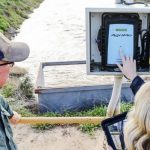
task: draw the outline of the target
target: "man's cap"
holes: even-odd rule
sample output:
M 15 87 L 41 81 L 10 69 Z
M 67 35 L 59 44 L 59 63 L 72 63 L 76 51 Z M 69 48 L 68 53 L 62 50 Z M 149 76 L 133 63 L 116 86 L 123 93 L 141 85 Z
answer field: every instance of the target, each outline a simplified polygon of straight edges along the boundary
M 0 60 L 11 62 L 17 62 L 25 60 L 29 55 L 30 51 L 29 47 L 26 43 L 22 42 L 12 42 L 1 33 L 0 34 Z

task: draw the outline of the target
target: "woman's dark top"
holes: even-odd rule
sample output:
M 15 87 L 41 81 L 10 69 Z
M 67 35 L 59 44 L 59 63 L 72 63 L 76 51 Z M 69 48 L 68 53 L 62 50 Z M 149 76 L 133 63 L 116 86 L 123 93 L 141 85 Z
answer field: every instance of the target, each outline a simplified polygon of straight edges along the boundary
M 143 84 L 145 83 L 143 79 L 141 77 L 137 76 L 133 79 L 133 80 L 130 86 L 131 89 L 134 95 L 135 95 L 142 85 Z

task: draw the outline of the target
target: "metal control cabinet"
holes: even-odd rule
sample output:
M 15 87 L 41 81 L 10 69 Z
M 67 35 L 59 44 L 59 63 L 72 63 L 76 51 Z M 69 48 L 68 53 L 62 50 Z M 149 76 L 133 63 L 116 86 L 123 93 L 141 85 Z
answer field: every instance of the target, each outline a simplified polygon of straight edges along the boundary
M 148 5 L 147 7 L 143 5 L 139 4 L 127 6 L 127 5 L 120 4 L 116 4 L 106 5 L 97 4 L 94 6 L 86 8 L 86 47 L 87 57 L 86 61 L 87 65 L 87 74 L 104 75 L 119 75 L 122 73 L 118 72 L 113 72 L 101 71 L 100 66 L 101 68 L 101 57 L 96 41 L 98 33 L 100 27 L 102 22 L 101 21 L 102 14 L 107 12 L 112 13 L 138 13 L 142 22 L 142 29 L 147 29 L 149 28 L 150 20 L 150 8 Z M 139 72 L 140 75 L 144 74 L 145 75 L 150 74 L 150 71 L 146 71 L 148 72 Z M 140 47 L 141 44 L 140 39 L 138 43 L 139 47 Z

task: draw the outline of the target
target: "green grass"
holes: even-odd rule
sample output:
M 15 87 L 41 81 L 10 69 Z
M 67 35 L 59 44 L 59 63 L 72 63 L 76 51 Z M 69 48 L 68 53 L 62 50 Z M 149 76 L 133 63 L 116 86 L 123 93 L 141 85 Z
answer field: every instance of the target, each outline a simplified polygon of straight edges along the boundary
M 38 116 L 49 117 L 73 117 L 78 116 L 82 117 L 87 116 L 106 116 L 107 107 L 105 106 L 97 106 L 99 107 L 95 107 L 95 108 L 84 111 L 78 112 L 67 112 L 63 114 L 61 114 L 50 112 L 49 113 L 34 115 L 38 117 Z M 78 128 L 80 130 L 83 132 L 87 133 L 91 135 L 93 134 L 95 130 L 100 129 L 101 127 L 100 125 L 86 124 L 84 125 L 79 125 Z M 39 124 L 41 125 L 37 125 L 31 126 L 36 129 L 45 130 L 50 129 L 56 126 L 57 125 L 43 124 Z M 122 103 L 121 106 L 121 112 L 128 111 L 132 106 L 132 104 L 128 103 Z M 27 112 L 23 113 L 18 110 L 23 116 L 28 116 L 26 115 L 28 111 L 29 110 L 24 110 Z
M 24 99 L 24 101 L 27 100 L 34 98 L 34 94 L 33 90 L 34 92 L 33 86 L 29 77 L 30 76 L 25 76 L 18 78 L 15 76 L 14 75 L 13 80 L 11 80 L 3 86 L 0 90 L 0 93 L 4 96 L 2 97 L 9 98 L 13 98 L 17 100 L 15 101 L 19 101 L 21 99 L 19 98 Z
M 15 88 L 13 84 L 6 84 L 1 90 L 1 94 L 6 98 L 13 97 L 14 91 L 15 89 L 13 88 Z
M 20 25 L 24 20 L 28 18 L 28 14 L 32 12 L 34 8 L 38 7 L 39 5 L 43 0 L 1 0 L 0 3 L 0 31 L 4 32 L 8 32 L 6 31 L 11 27 L 15 28 L 13 29 L 18 29 Z

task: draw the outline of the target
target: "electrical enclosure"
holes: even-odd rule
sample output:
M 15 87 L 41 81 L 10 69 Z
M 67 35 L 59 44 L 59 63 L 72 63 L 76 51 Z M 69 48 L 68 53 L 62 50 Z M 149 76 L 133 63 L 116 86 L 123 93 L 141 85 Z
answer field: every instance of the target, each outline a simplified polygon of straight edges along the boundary
M 105 13 L 114 14 L 136 14 L 138 15 L 140 20 L 141 20 L 141 25 L 140 30 L 149 30 L 150 22 L 150 7 L 147 7 L 143 5 L 135 5 L 129 6 L 121 4 L 114 4 L 109 6 L 103 5 L 98 6 L 98 5 L 86 8 L 86 48 L 87 56 L 86 54 L 87 74 L 99 75 L 97 74 L 104 75 L 120 75 L 121 73 L 119 70 L 103 69 L 103 57 L 100 49 L 101 49 L 97 44 L 97 39 L 99 30 L 102 26 L 103 22 L 102 23 L 102 18 Z M 146 75 L 150 74 L 149 63 L 149 48 L 148 50 L 148 64 L 147 69 L 139 69 L 138 72 L 139 75 Z M 137 43 L 140 53 L 142 51 L 140 38 L 139 36 Z M 109 51 L 114 51 L 110 48 L 116 47 L 114 46 L 118 43 L 113 43 L 115 44 L 110 44 L 105 47 L 109 47 Z M 114 56 L 113 57 L 114 53 L 111 53 L 113 54 L 109 56 L 110 61 L 112 61 Z M 132 40 L 128 39 L 128 44 L 130 40 L 132 46 Z M 131 31 L 133 30 L 131 25 L 131 27 L 127 27 L 131 29 Z M 130 48 L 130 44 L 127 46 L 125 46 Z M 128 23 L 126 22 L 125 26 L 127 26 Z M 110 25 L 110 28 L 113 28 L 113 26 L 111 27 Z

